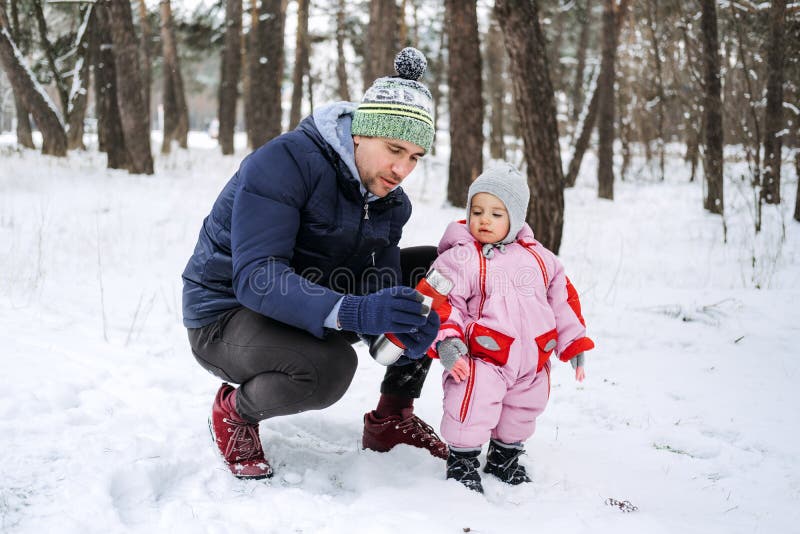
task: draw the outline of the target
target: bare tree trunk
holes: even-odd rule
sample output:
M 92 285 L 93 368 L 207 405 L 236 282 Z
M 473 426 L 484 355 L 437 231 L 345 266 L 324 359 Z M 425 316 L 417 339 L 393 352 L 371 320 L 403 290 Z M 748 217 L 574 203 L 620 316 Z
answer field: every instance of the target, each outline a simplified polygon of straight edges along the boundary
M 143 99 L 147 113 L 147 127 L 150 131 L 151 117 L 151 96 L 152 74 L 152 61 L 150 51 L 150 45 L 152 38 L 152 31 L 149 21 L 147 8 L 145 0 L 138 0 L 138 9 L 141 33 L 140 36 L 140 48 L 142 68 Z
M 107 168 L 112 169 L 127 169 L 129 165 L 129 155 L 126 149 L 119 109 L 117 102 L 116 71 L 111 34 L 109 5 L 105 2 L 97 2 L 94 7 L 95 15 L 94 35 L 92 39 L 93 50 L 92 54 L 94 66 L 95 106 L 98 123 L 98 139 L 99 149 L 107 154 Z
M 250 147 L 256 148 L 280 134 L 282 113 L 281 102 L 281 83 L 283 79 L 284 53 L 284 33 L 286 0 L 261 0 L 258 19 L 252 23 L 248 56 L 248 66 L 250 73 L 250 95 L 248 133 Z
M 308 74 L 310 86 L 309 61 L 308 30 L 309 0 L 297 0 L 298 5 L 296 38 L 295 55 L 295 61 L 293 75 L 293 87 L 290 114 L 289 127 L 290 130 L 294 129 L 299 123 L 302 115 L 302 105 L 304 81 L 304 77 Z
M 723 195 L 723 141 L 720 66 L 717 25 L 716 0 L 701 0 L 701 25 L 704 47 L 705 87 L 704 112 L 705 136 L 704 172 L 707 183 L 707 195 L 704 202 L 704 207 L 712 213 L 723 214 L 724 210 Z
M 112 49 L 116 66 L 117 98 L 125 143 L 129 156 L 129 172 L 136 174 L 153 174 L 153 161 L 151 151 L 150 135 L 146 119 L 147 113 L 144 107 L 137 41 L 133 26 L 131 7 L 129 1 L 116 1 L 100 0 L 96 3 L 108 2 L 110 6 L 111 33 L 113 45 Z M 124 65 L 124 70 L 118 67 Z
M 629 82 L 631 75 L 630 59 L 623 56 L 618 58 L 617 62 L 620 81 L 619 88 L 616 92 L 616 105 L 618 110 L 617 117 L 617 130 L 621 145 L 622 163 L 620 170 L 620 180 L 624 182 L 631 162 L 632 120 L 632 116 L 634 112 L 632 103 L 631 90 Z
M 18 96 L 14 95 L 15 106 L 17 121 L 16 131 L 18 144 L 24 148 L 35 149 L 35 145 L 33 141 L 29 113 Z M 19 37 L 19 29 L 20 27 L 17 0 L 11 1 L 11 18 L 10 23 L 11 39 L 17 44 L 24 56 Z
M 346 68 L 346 62 L 344 54 L 344 45 L 346 29 L 345 27 L 346 13 L 346 4 L 345 0 L 338 0 L 336 35 L 337 47 L 337 67 L 336 71 L 337 75 L 339 99 L 346 101 L 350 101 L 350 93 L 348 83 L 348 78 Z
M 781 132 L 784 128 L 783 111 L 784 34 L 786 14 L 786 0 L 772 0 L 770 10 L 770 30 L 767 45 L 766 55 L 767 59 L 767 100 L 765 112 L 764 157 L 765 164 L 761 194 L 762 200 L 768 204 L 780 204 L 781 153 L 782 145 Z
M 602 27 L 603 34 L 601 67 L 597 90 L 599 94 L 598 101 L 598 198 L 613 199 L 614 176 L 613 167 L 614 118 L 615 114 L 614 97 L 615 65 L 616 48 L 615 29 L 615 0 L 604 0 L 603 22 Z
M 36 148 L 33 140 L 29 114 L 21 99 L 16 94 L 14 95 L 17 123 L 16 131 L 17 137 L 17 141 L 19 145 L 25 148 L 32 149 Z
M 490 145 L 490 155 L 492 159 L 505 159 L 504 128 L 505 124 L 504 115 L 505 83 L 504 69 L 505 51 L 503 41 L 503 36 L 496 19 L 492 16 L 486 50 L 488 72 L 487 80 L 491 114 Z
M 600 92 L 598 90 L 599 87 L 595 87 L 582 123 L 580 126 L 580 131 L 565 179 L 565 187 L 574 187 L 583 157 L 589 145 L 591 134 L 596 122 L 598 113 Z M 614 32 L 614 43 L 618 41 L 622 25 L 625 19 L 629 2 L 631 0 L 621 0 L 617 10 Z
M 566 11 L 562 5 L 569 2 L 555 1 L 557 2 L 548 2 L 553 9 L 553 13 L 547 13 L 541 18 L 549 20 L 549 27 L 545 26 L 543 31 L 545 34 L 545 42 L 547 45 L 548 61 L 551 71 L 549 74 L 554 89 L 561 91 L 565 85 L 563 67 L 560 60 L 562 44 L 564 40 Z
M 369 7 L 370 19 L 367 29 L 367 34 L 364 48 L 365 52 L 364 63 L 364 89 L 368 88 L 376 78 L 394 74 L 394 58 L 399 49 L 398 35 L 399 29 L 399 11 L 394 0 L 370 0 Z
M 795 220 L 800 221 L 800 150 L 796 149 L 795 154 L 795 171 L 798 182 L 795 205 L 794 218 Z
M 76 59 L 70 91 L 67 113 L 67 131 L 68 149 L 86 149 L 83 142 L 84 122 L 88 98 L 88 88 L 92 46 L 90 42 L 92 34 L 91 28 L 94 23 L 94 6 L 90 5 L 81 7 L 82 15 L 82 21 L 76 37 Z
M 438 52 L 434 64 L 429 67 L 429 71 L 433 70 L 433 76 L 434 80 L 430 88 L 433 102 L 433 109 L 434 131 L 438 133 L 438 128 L 441 105 L 442 93 L 441 86 L 443 82 L 444 74 L 447 67 L 445 63 L 444 55 L 447 44 L 447 32 L 444 24 L 442 24 L 442 29 L 440 35 Z M 431 151 L 432 156 L 436 154 L 436 144 L 434 141 Z
M 505 36 L 504 40 L 510 61 L 509 67 L 513 84 L 517 114 L 520 118 L 525 150 L 528 182 L 531 190 L 531 198 L 527 220 L 534 229 L 538 240 L 557 254 L 561 244 L 564 212 L 563 179 L 558 141 L 558 130 L 554 92 L 550 79 L 545 41 L 539 22 L 537 3 L 526 0 L 497 0 L 495 4 L 495 14 Z
M 476 1 L 445 0 L 447 30 L 449 38 L 449 64 L 448 73 L 451 152 L 449 162 L 449 174 L 447 192 L 447 198 L 450 203 L 456 206 L 464 205 L 469 186 L 482 170 L 483 122 L 483 108 L 481 82 L 481 62 L 476 5 Z
M 576 56 L 576 67 L 575 78 L 572 90 L 572 119 L 577 124 L 583 107 L 584 92 L 583 91 L 586 56 L 590 34 L 591 24 L 591 0 L 585 0 L 584 4 L 578 7 L 579 11 L 578 16 L 581 26 L 577 47 Z
M 692 117 L 695 121 L 700 121 L 701 123 L 699 127 L 693 124 L 686 125 L 689 132 L 689 136 L 687 144 L 687 159 L 689 160 L 691 168 L 690 182 L 694 182 L 696 174 L 700 152 L 699 148 L 701 139 L 704 134 L 704 129 L 702 125 L 702 118 L 693 113 L 689 116 L 691 121 Z
M 656 107 L 656 129 L 659 159 L 660 180 L 664 181 L 665 169 L 664 106 L 665 95 L 664 90 L 662 61 L 657 28 L 659 14 L 658 11 L 658 1 L 647 1 L 647 26 L 650 34 L 655 72 L 656 96 L 659 99 Z
M 243 4 L 243 12 L 248 12 L 250 23 L 250 28 L 246 34 L 243 31 L 241 48 L 242 52 L 242 99 L 244 124 L 248 142 L 248 147 L 253 149 L 252 140 L 254 139 L 255 127 L 255 120 L 254 115 L 251 111 L 251 105 L 253 101 L 251 90 L 251 67 L 251 57 L 257 44 L 258 14 L 258 0 L 250 0 L 249 8 L 244 8 L 248 4 Z
M 54 48 L 48 37 L 48 32 L 47 25 L 43 11 L 43 0 L 33 0 L 32 5 L 40 35 L 41 44 L 53 77 L 61 106 L 62 115 L 66 116 L 68 106 L 69 94 L 65 83 L 57 64 Z
M 188 108 L 186 102 L 174 29 L 170 0 L 160 0 L 161 28 L 161 34 L 164 62 L 163 76 L 164 82 L 164 118 L 163 139 L 161 153 L 170 153 L 172 140 L 176 140 L 181 148 L 187 148 L 187 141 L 189 125 L 188 114 Z
M 236 112 L 238 93 L 238 85 L 241 69 L 242 0 L 226 0 L 226 26 L 221 64 L 221 74 L 219 92 L 218 121 L 219 123 L 218 138 L 223 155 L 234 154 L 234 133 L 236 121 Z
M 402 48 L 408 46 L 408 36 L 409 32 L 408 27 L 406 23 L 405 15 L 407 6 L 407 0 L 402 0 L 399 7 L 398 18 L 398 48 Z
M 52 102 L 32 75 L 30 70 L 22 61 L 22 56 L 16 45 L 11 39 L 11 30 L 8 18 L 5 11 L 5 2 L 0 2 L 0 60 L 13 91 L 21 100 L 23 105 L 33 116 L 43 136 L 42 154 L 64 157 L 66 155 L 67 141 L 64 128 Z

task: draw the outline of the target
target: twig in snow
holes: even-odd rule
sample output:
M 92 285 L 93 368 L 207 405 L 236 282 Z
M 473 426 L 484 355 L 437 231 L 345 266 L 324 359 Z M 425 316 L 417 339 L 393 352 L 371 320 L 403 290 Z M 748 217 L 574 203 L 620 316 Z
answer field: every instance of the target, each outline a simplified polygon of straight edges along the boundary
M 613 498 L 608 498 L 605 502 L 606 505 L 618 507 L 622 512 L 627 513 L 638 511 L 638 507 L 634 505 L 628 500 L 620 501 Z
M 99 225 L 99 218 L 96 214 L 96 225 L 97 249 L 98 283 L 99 281 L 100 296 L 102 317 L 103 335 L 105 341 L 108 342 L 107 325 L 103 283 L 102 274 L 101 249 L 101 245 Z

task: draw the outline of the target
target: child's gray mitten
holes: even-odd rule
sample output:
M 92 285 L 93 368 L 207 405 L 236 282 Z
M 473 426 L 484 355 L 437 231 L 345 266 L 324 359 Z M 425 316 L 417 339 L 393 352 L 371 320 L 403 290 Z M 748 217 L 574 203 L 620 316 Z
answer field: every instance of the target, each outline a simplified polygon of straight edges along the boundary
M 468 349 L 462 340 L 457 337 L 449 337 L 437 343 L 437 350 L 441 363 L 447 370 L 451 370 L 455 364 L 460 358 L 468 353 Z
M 584 353 L 582 352 L 574 356 L 570 361 L 570 363 L 573 369 L 577 369 L 577 367 L 584 367 Z

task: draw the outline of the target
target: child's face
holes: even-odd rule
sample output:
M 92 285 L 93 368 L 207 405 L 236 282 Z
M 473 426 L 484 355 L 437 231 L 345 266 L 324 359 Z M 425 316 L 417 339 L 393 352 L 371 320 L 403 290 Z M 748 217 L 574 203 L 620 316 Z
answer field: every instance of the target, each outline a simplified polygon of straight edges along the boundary
M 500 199 L 489 193 L 482 192 L 475 194 L 472 198 L 468 224 L 471 235 L 482 244 L 495 243 L 505 239 L 511 226 L 507 209 Z

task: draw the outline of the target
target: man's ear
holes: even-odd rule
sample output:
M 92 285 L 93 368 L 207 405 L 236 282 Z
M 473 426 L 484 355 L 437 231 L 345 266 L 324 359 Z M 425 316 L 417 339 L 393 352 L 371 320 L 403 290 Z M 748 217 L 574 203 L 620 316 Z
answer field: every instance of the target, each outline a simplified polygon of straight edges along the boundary
M 362 136 L 358 135 L 354 135 L 353 138 L 354 145 L 357 146 L 360 142 L 362 138 Z

